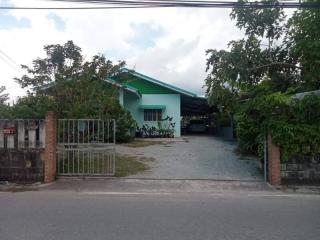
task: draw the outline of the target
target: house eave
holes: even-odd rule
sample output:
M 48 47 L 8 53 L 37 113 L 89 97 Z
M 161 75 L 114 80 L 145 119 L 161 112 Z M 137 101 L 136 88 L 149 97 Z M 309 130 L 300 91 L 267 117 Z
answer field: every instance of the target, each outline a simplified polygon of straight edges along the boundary
M 103 80 L 113 85 L 126 91 L 130 92 L 134 94 L 139 98 L 143 97 L 142 96 L 140 92 L 138 92 L 140 91 L 132 87 L 130 87 L 116 82 L 112 79 L 108 78 Z

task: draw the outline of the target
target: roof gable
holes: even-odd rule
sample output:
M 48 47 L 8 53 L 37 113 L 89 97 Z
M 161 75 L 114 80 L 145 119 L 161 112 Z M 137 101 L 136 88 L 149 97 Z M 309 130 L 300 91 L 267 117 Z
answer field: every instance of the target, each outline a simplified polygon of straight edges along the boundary
M 130 77 L 129 79 L 125 79 L 124 82 L 125 85 L 138 89 L 142 94 L 181 94 L 192 97 L 197 97 L 197 95 L 195 94 L 182 89 L 163 82 L 134 71 L 132 71 L 126 68 L 121 69 L 122 74 L 123 73 L 127 73 Z
M 133 87 L 137 89 L 143 94 L 176 94 L 177 92 L 162 86 L 149 81 L 147 81 L 143 79 L 135 77 L 130 77 L 130 79 L 125 82 L 125 85 L 128 86 Z

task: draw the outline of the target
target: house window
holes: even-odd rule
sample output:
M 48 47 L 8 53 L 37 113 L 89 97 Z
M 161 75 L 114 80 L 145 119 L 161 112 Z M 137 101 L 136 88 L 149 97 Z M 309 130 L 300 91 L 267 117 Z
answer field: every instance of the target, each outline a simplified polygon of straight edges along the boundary
M 161 121 L 162 119 L 162 109 L 144 109 L 144 121 Z

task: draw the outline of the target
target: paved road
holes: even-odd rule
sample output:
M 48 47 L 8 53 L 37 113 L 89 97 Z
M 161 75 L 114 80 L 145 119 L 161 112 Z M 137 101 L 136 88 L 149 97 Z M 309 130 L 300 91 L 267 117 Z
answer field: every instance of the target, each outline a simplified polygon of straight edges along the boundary
M 243 240 L 255 239 L 264 240 L 282 239 L 299 240 L 303 239 L 318 240 L 320 235 L 320 195 L 287 195 L 271 193 L 249 193 L 191 194 L 146 194 L 136 195 L 128 193 L 122 194 L 115 194 L 104 192 L 43 191 L 37 192 L 24 192 L 16 193 L 0 192 L 0 238 L 4 240 L 56 240 L 86 240 L 90 239 L 135 240 L 163 240 L 167 239 L 182 240 Z
M 208 136 L 189 136 L 187 142 L 183 141 L 165 144 L 166 145 L 155 145 L 139 148 L 126 147 L 121 145 L 117 146 L 117 153 L 124 154 L 148 157 L 152 157 L 156 159 L 155 161 L 149 161 L 145 162 L 152 168 L 150 170 L 128 177 L 163 179 L 205 179 L 228 180 L 262 180 L 262 176 L 258 171 L 258 161 L 255 159 L 241 158 L 235 153 L 236 142 L 226 141 L 216 137 Z

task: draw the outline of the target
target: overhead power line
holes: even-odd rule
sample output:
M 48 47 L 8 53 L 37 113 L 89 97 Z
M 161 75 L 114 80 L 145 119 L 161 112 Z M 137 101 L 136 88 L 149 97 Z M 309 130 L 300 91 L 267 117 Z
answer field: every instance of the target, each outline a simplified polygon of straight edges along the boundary
M 15 62 L 11 57 L 7 55 L 4 51 L 0 50 L 0 59 L 9 66 L 17 72 L 19 72 L 21 74 L 22 72 L 20 68 L 20 65 Z
M 174 7 L 187 8 L 320 8 L 320 2 L 306 2 L 285 0 L 274 3 L 266 2 L 251 2 L 247 3 L 231 1 L 196 1 L 188 0 L 190 1 L 182 0 L 143 0 L 139 1 L 133 0 L 47 0 L 57 2 L 81 3 L 94 4 L 90 6 L 81 6 L 51 7 L 37 7 L 15 6 L 0 6 L 0 9 L 6 9 L 39 10 L 60 10 L 58 9 L 67 10 L 71 10 L 110 9 L 115 9 L 138 8 L 170 8 Z
M 2 50 L 0 48 L 0 54 L 1 54 L 7 58 L 12 64 L 19 68 L 20 68 L 20 65 L 15 62 L 11 57 Z

